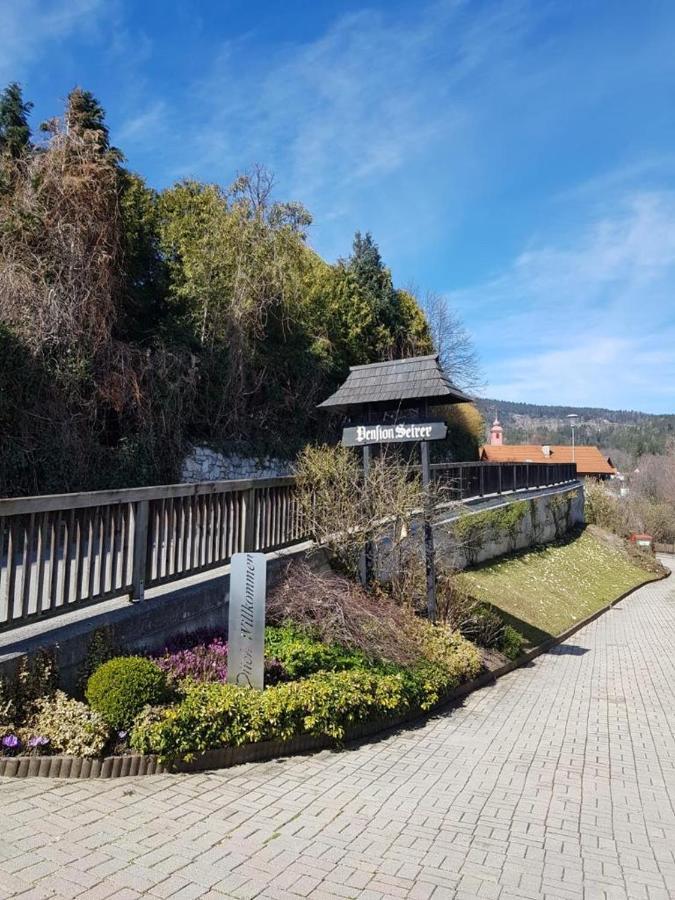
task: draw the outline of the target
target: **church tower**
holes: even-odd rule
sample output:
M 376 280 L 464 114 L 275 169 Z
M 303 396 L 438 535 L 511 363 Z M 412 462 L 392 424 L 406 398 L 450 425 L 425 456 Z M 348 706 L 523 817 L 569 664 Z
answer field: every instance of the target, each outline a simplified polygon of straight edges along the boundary
M 503 429 L 499 421 L 498 417 L 496 417 L 490 431 L 490 436 L 489 443 L 493 446 L 503 446 Z

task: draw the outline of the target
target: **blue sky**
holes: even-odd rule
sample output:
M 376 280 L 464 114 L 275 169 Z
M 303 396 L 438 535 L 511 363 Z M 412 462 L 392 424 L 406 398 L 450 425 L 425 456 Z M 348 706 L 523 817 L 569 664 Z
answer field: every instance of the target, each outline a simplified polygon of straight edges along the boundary
M 225 183 L 255 161 L 275 170 L 279 197 L 303 201 L 315 217 L 310 242 L 329 260 L 348 253 L 354 230 L 371 230 L 398 284 L 446 293 L 473 334 L 484 365 L 488 396 L 518 400 L 675 412 L 675 5 L 667 2 L 548 0 L 489 2 L 238 2 L 133 2 L 129 0 L 0 0 L 0 81 L 19 80 L 35 104 L 34 124 L 56 113 L 69 89 L 77 83 L 95 92 L 107 111 L 113 142 L 126 153 L 129 164 L 159 188 L 185 175 Z

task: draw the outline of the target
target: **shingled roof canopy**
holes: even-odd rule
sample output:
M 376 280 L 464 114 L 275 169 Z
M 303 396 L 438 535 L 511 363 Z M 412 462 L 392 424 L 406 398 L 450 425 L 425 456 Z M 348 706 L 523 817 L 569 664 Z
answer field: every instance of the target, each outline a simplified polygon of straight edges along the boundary
M 319 407 L 345 411 L 357 407 L 376 405 L 391 407 L 427 404 L 442 405 L 466 402 L 472 402 L 470 397 L 457 388 L 447 377 L 440 366 L 437 354 L 350 367 L 350 375 L 337 391 L 322 403 Z

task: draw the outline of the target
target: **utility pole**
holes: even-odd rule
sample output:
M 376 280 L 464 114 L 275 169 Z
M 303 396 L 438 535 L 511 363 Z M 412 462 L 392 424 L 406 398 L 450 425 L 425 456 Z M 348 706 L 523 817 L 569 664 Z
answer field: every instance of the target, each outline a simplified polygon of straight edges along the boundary
M 575 463 L 576 462 L 575 455 L 575 429 L 577 425 L 578 415 L 573 413 L 574 414 L 568 414 L 567 418 L 570 424 L 572 435 L 572 462 Z

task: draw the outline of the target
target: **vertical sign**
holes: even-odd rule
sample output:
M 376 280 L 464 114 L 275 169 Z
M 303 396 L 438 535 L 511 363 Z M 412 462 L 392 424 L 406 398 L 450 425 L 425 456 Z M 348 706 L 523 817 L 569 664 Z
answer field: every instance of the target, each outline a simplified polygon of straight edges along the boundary
M 227 679 L 229 683 L 256 688 L 262 691 L 264 684 L 264 645 L 266 578 L 266 556 L 261 553 L 236 553 L 231 558 L 228 642 L 228 666 Z

